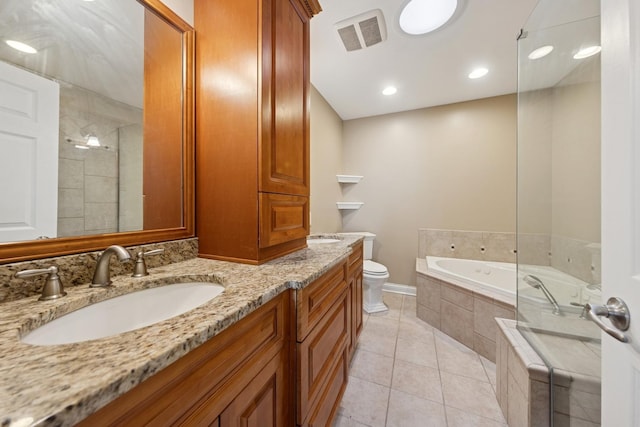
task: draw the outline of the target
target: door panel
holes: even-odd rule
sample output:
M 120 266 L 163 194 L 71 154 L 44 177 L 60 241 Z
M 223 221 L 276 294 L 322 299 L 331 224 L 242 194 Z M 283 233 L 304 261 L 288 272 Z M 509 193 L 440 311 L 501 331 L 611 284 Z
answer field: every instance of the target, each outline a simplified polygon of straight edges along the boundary
M 640 37 L 638 25 L 640 21 L 640 5 L 634 0 L 621 0 L 614 2 L 603 1 L 601 5 L 602 17 L 602 250 L 602 280 L 603 300 L 613 297 L 618 297 L 625 301 L 630 310 L 631 320 L 630 329 L 623 332 L 630 342 L 624 343 L 602 333 L 602 425 L 639 426 L 640 421 L 640 322 L 637 318 L 640 314 L 640 175 L 637 170 L 640 163 L 640 66 Z
M 19 241 L 36 239 L 41 236 L 57 237 L 58 161 L 59 85 L 52 81 L 0 61 L 0 198 L 2 205 L 0 212 L 0 241 Z

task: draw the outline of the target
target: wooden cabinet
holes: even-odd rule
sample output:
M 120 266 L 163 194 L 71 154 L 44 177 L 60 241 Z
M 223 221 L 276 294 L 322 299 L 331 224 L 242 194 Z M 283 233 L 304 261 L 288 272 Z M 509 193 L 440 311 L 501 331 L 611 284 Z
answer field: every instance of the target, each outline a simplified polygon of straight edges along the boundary
M 350 338 L 351 308 L 346 279 L 347 261 L 334 268 L 310 285 L 298 291 L 297 304 L 297 411 L 296 422 L 302 426 L 321 426 L 328 425 L 335 415 L 348 378 L 347 345 Z
M 357 340 L 362 330 L 363 324 L 363 244 L 359 243 L 358 245 L 354 246 L 353 250 L 348 259 L 348 271 L 347 275 L 348 291 L 351 307 L 351 318 L 350 339 L 348 345 L 348 357 L 350 361 L 356 349 Z
M 260 417 L 266 416 L 276 426 L 293 425 L 293 413 L 289 403 L 293 397 L 289 379 L 291 346 L 290 333 L 291 326 L 290 301 L 291 295 L 289 290 L 269 302 L 239 322 L 162 370 L 81 422 L 80 426 L 198 425 L 216 425 L 220 417 L 220 426 L 237 425 L 250 425 Z M 259 418 L 259 425 L 269 425 L 263 418 Z
M 226 427 L 277 427 L 294 425 L 316 427 L 330 426 L 347 384 L 349 364 L 362 323 L 362 245 L 357 245 L 348 259 L 334 267 L 303 289 L 284 292 L 229 328 L 146 380 L 81 422 L 80 426 L 199 425 Z
M 309 19 L 320 10 L 318 2 L 306 0 L 195 0 L 196 59 L 196 231 L 199 238 L 200 256 L 251 263 L 261 263 L 304 247 L 309 225 Z

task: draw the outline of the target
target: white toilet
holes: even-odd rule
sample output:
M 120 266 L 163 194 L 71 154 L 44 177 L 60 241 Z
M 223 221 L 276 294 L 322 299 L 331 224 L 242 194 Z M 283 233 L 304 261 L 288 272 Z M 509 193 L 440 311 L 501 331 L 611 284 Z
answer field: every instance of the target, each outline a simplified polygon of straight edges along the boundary
M 388 269 L 383 265 L 372 261 L 373 243 L 376 235 L 369 232 L 354 232 L 352 233 L 340 233 L 344 234 L 359 235 L 364 237 L 363 287 L 363 309 L 368 313 L 375 313 L 388 310 L 387 306 L 383 303 L 382 296 L 382 288 L 389 277 Z

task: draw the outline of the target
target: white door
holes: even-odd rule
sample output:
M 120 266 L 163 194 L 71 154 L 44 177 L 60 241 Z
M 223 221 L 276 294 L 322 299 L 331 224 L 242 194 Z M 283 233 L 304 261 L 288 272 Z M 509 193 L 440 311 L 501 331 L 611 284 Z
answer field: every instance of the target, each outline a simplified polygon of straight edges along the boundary
M 640 33 L 640 3 L 636 0 L 602 0 L 602 163 L 602 275 L 604 299 L 619 297 L 628 305 L 631 317 L 630 328 L 625 333 L 630 342 L 623 343 L 604 333 L 602 337 L 602 426 L 640 426 Z
M 0 242 L 31 240 L 41 237 L 57 237 L 58 162 L 59 87 L 57 83 L 16 67 L 0 61 Z

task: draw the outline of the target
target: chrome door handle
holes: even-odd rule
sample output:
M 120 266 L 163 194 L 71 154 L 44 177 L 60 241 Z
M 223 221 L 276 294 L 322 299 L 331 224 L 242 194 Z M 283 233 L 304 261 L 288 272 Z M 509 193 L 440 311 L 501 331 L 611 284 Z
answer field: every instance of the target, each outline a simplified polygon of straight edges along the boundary
M 630 316 L 628 307 L 620 298 L 614 297 L 608 298 L 607 305 L 597 305 L 585 304 L 588 311 L 588 317 L 604 331 L 621 342 L 628 342 L 628 338 L 622 331 L 628 330 L 630 323 Z M 611 323 L 616 329 L 604 323 L 599 317 L 606 317 L 610 319 Z

